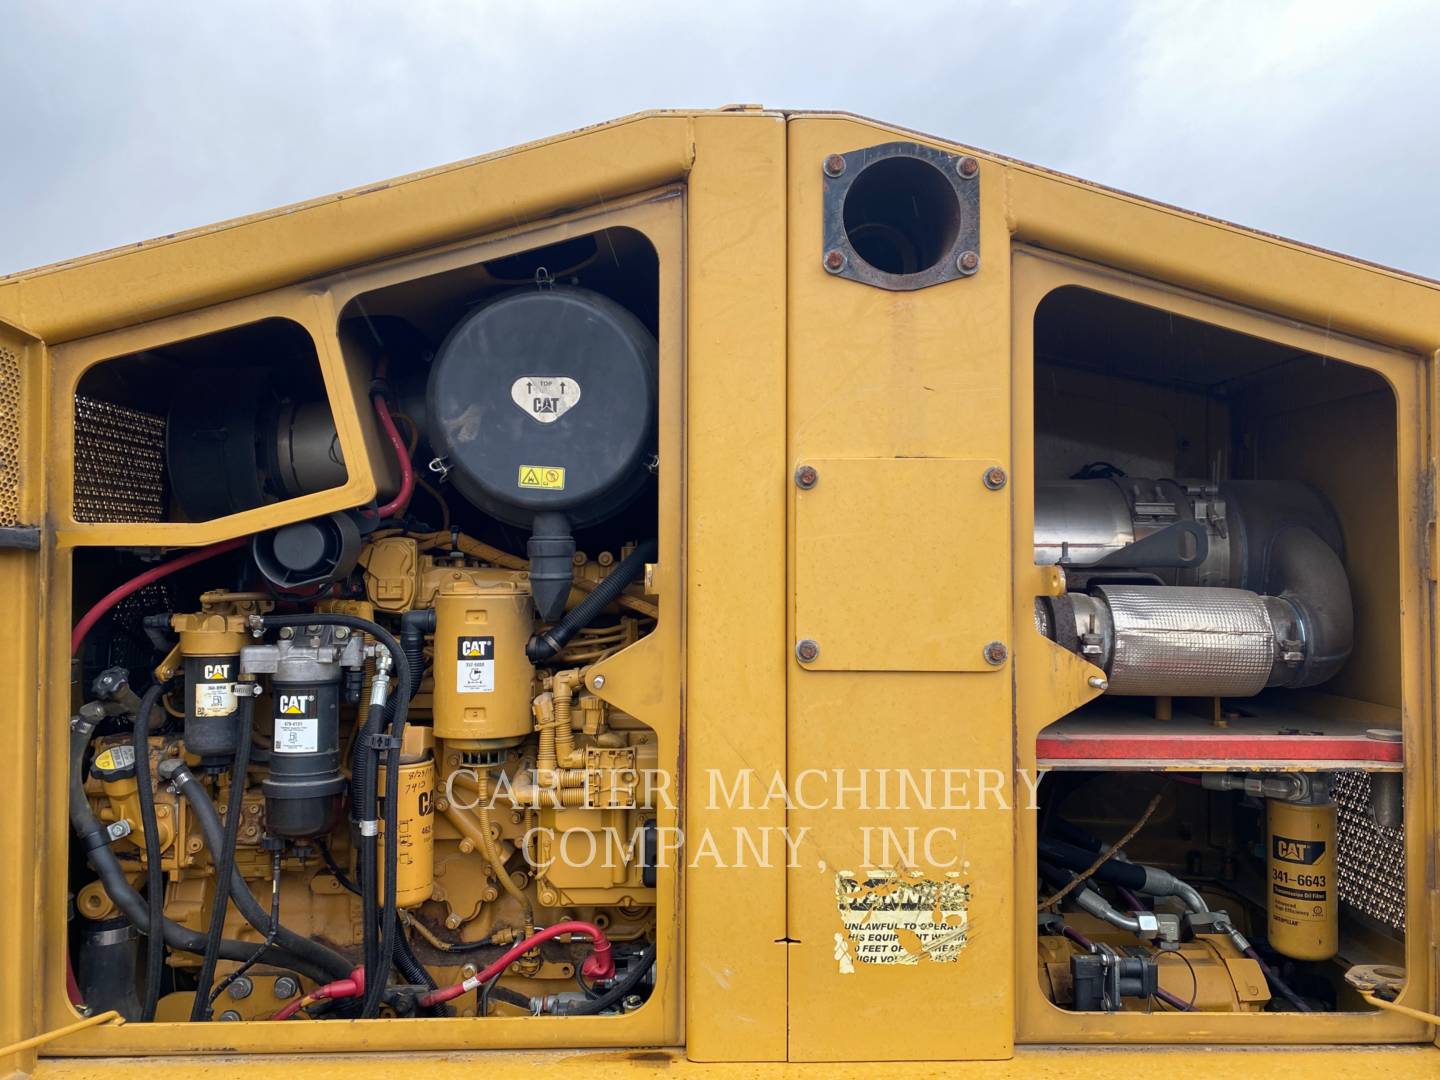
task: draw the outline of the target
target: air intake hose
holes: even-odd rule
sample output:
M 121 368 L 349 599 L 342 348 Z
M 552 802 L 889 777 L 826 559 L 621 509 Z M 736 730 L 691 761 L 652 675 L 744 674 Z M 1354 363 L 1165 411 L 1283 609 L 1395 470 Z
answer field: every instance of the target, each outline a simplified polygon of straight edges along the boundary
M 532 663 L 540 663 L 559 653 L 577 632 L 587 626 L 608 606 L 616 600 L 627 586 L 642 574 L 645 564 L 656 559 L 658 548 L 657 541 L 650 539 L 639 544 L 581 603 L 571 610 L 555 625 L 532 636 L 526 646 L 526 654 Z

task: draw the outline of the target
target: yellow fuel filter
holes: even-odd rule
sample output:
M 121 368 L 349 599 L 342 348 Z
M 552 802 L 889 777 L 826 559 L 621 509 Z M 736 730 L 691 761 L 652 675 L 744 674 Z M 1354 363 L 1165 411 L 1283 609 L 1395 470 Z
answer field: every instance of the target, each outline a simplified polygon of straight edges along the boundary
M 399 908 L 412 908 L 430 899 L 433 885 L 434 850 L 434 802 L 435 768 L 432 730 L 419 726 L 407 726 L 403 739 L 398 774 L 397 801 L 396 902 Z M 377 878 L 379 891 L 383 903 L 386 836 L 383 815 L 380 822 L 380 872 Z M 382 766 L 378 776 L 378 792 L 384 798 L 388 791 L 388 770 Z
M 501 749 L 520 743 L 532 730 L 531 711 L 533 667 L 525 655 L 525 646 L 534 623 L 534 607 L 526 583 L 518 581 L 479 581 L 459 571 L 439 588 L 433 602 L 437 620 L 433 643 L 433 720 L 435 737 L 464 752 Z
M 1335 861 L 1336 833 L 1336 807 L 1331 801 L 1309 803 L 1267 799 L 1268 862 L 1268 935 L 1271 946 L 1282 954 L 1298 960 L 1318 961 L 1332 958 L 1338 952 L 1338 920 Z

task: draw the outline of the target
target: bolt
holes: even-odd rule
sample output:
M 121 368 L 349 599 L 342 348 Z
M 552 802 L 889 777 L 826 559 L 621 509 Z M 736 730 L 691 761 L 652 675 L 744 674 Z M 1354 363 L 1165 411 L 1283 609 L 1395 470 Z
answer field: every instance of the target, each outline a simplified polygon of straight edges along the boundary
M 463 921 L 458 914 L 452 914 L 446 917 L 446 925 L 448 929 L 456 929 L 460 927 Z
M 601 551 L 597 557 L 597 563 L 603 567 L 607 567 L 613 564 L 615 560 L 614 554 L 608 551 Z
M 1006 472 L 1001 466 L 991 466 L 983 473 L 983 483 L 989 490 L 996 491 L 1003 489 L 1009 480 Z
M 843 271 L 847 263 L 847 256 L 838 249 L 832 249 L 824 255 L 824 266 L 827 271 L 833 274 L 837 274 Z
M 959 272 L 966 275 L 974 274 L 979 268 L 979 255 L 974 250 L 968 250 L 961 253 L 956 260 L 956 267 Z
M 978 173 L 979 167 L 977 159 L 967 155 L 959 158 L 956 163 L 957 171 L 962 178 L 969 179 L 974 178 Z
M 802 464 L 795 470 L 794 481 L 797 487 L 803 490 L 813 489 L 818 481 L 818 472 L 815 467 L 807 464 Z
M 817 659 L 820 653 L 820 645 L 813 639 L 806 638 L 798 641 L 795 647 L 795 654 L 800 663 L 812 663 Z
M 235 1010 L 225 1010 L 216 1017 L 217 1021 L 228 1022 L 237 1022 L 242 1020 L 241 1014 Z
M 1008 658 L 1008 647 L 1001 641 L 992 641 L 983 648 L 983 656 L 987 663 L 993 666 L 998 666 L 1004 664 Z
M 273 995 L 278 1000 L 286 1000 L 294 996 L 298 991 L 298 985 L 296 980 L 288 976 L 281 976 L 274 981 L 273 988 Z
M 632 994 L 624 997 L 622 1001 L 622 1008 L 623 1012 L 628 1013 L 638 1010 L 644 1003 L 644 999 L 638 994 Z
M 593 677 L 592 682 L 593 688 L 597 690 L 602 689 L 606 684 L 606 677 L 602 674 L 598 674 Z
M 250 978 L 246 976 L 241 976 L 233 981 L 228 988 L 228 994 L 234 1000 L 238 1001 L 246 998 L 253 992 L 253 984 Z
M 461 975 L 463 979 L 468 979 L 476 975 L 477 969 L 474 964 L 464 964 L 461 969 Z
M 825 158 L 823 167 L 825 173 L 828 177 L 835 178 L 843 174 L 846 168 L 846 162 L 844 157 L 839 154 L 831 154 Z
M 1087 679 L 1089 687 L 1100 691 L 1104 691 L 1108 689 L 1108 679 L 1102 676 L 1092 676 Z
M 294 635 L 294 628 L 287 626 L 279 629 L 279 637 L 285 640 L 292 639 Z

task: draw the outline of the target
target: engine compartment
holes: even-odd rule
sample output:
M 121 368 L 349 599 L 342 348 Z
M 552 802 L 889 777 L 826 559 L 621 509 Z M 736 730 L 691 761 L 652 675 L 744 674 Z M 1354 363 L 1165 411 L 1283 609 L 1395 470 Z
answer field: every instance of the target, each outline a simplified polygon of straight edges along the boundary
M 604 662 L 652 636 L 660 618 L 656 256 L 641 232 L 622 227 L 365 292 L 342 313 L 339 339 L 372 417 L 378 496 L 368 505 L 295 521 L 149 568 L 123 549 L 78 555 L 70 797 L 74 918 L 70 938 L 76 998 L 135 1020 L 268 1020 L 389 1016 L 616 1016 L 642 1009 L 655 987 L 661 818 L 673 813 L 672 764 L 657 730 L 604 695 Z M 77 392 L 77 458 L 103 467 L 76 473 L 76 507 L 89 484 L 100 520 L 205 521 L 335 489 L 348 475 L 327 393 L 285 320 L 275 319 L 96 364 Z M 165 431 L 165 461 L 126 457 L 124 430 Z M 227 388 L 210 408 L 203 386 Z

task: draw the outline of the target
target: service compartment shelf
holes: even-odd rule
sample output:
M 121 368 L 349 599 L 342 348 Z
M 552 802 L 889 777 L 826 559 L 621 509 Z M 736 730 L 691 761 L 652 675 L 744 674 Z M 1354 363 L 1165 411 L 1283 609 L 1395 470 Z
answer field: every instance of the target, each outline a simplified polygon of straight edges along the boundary
M 1213 721 L 1206 702 L 1175 701 L 1170 719 L 1157 719 L 1150 709 L 1151 699 L 1127 699 L 1113 703 L 1104 699 L 1047 726 L 1037 737 L 1038 766 L 1053 770 L 1203 770 L 1326 771 L 1340 769 L 1399 772 L 1404 767 L 1399 728 L 1377 725 L 1373 717 L 1365 720 L 1327 717 L 1254 703 L 1224 703 L 1223 727 Z

